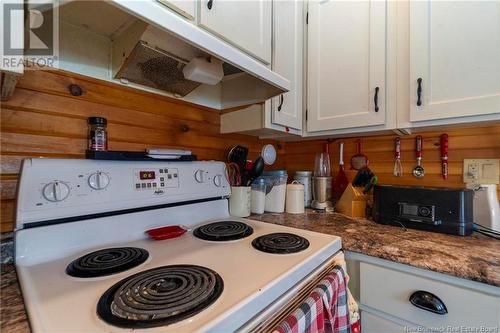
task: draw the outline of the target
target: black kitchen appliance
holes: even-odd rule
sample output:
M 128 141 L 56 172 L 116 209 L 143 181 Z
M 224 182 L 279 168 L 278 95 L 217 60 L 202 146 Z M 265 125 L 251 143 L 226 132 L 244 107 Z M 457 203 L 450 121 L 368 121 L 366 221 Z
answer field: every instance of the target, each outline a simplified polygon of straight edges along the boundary
M 374 200 L 373 215 L 374 221 L 378 223 L 436 232 L 465 236 L 470 235 L 473 230 L 473 191 L 466 189 L 434 188 L 430 187 L 377 185 L 374 189 Z

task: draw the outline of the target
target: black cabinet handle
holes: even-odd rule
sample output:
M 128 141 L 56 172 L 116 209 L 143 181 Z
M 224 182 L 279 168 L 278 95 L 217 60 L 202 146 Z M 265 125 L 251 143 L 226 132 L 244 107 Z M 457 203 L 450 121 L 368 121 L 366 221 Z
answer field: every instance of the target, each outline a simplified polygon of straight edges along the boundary
M 379 87 L 376 87 L 375 89 L 374 102 L 375 108 L 375 112 L 378 112 L 379 111 L 378 102 L 378 97 Z
M 429 292 L 420 290 L 411 294 L 409 301 L 415 306 L 424 310 L 435 313 L 440 315 L 444 315 L 448 313 L 447 309 L 444 303 L 435 295 Z
M 418 78 L 417 81 L 418 85 L 417 90 L 417 106 L 421 106 L 422 104 L 421 98 L 422 88 L 422 78 Z
M 281 111 L 284 100 L 284 97 L 282 93 L 280 96 L 280 103 L 277 108 L 278 111 Z
M 212 8 L 213 4 L 213 0 L 208 0 L 207 3 L 207 7 L 210 11 Z

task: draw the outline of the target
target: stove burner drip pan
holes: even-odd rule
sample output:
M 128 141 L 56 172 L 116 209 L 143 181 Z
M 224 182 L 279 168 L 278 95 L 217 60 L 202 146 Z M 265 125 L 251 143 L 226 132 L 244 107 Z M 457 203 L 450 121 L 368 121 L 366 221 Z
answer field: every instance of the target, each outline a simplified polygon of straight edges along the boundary
M 304 250 L 309 247 L 309 241 L 303 237 L 294 234 L 288 233 L 273 233 L 261 236 L 253 240 L 252 243 L 253 247 L 258 250 L 269 253 L 278 254 L 287 254 L 299 252 Z
M 194 236 L 201 239 L 205 240 L 214 241 L 227 241 L 241 239 L 247 237 L 253 233 L 253 228 L 244 223 L 236 221 L 220 221 L 203 225 L 197 228 L 193 232 Z
M 148 328 L 168 325 L 188 318 L 203 310 L 213 303 L 221 294 L 223 290 L 223 280 L 216 272 L 204 267 L 193 265 L 173 265 L 159 267 L 135 274 L 117 283 L 105 292 L 98 302 L 97 313 L 103 320 L 113 325 L 126 328 Z
M 87 278 L 103 276 L 109 275 L 121 272 L 137 266 L 141 264 L 147 260 L 149 253 L 144 249 L 132 247 L 118 247 L 116 248 L 108 248 L 92 252 L 77 259 L 72 262 L 67 266 L 66 271 L 67 274 L 75 277 Z

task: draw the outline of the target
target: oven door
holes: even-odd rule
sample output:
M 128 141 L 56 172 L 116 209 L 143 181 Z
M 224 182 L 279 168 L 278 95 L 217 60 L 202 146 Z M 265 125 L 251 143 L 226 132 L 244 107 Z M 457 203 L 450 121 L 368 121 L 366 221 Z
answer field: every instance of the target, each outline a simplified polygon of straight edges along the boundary
M 288 290 L 285 294 L 253 318 L 238 330 L 238 332 L 269 332 L 286 318 L 290 314 L 308 297 L 310 293 L 316 286 L 335 266 L 340 265 L 346 273 L 346 265 L 343 252 L 339 251 L 335 255 L 325 262 L 296 285 Z

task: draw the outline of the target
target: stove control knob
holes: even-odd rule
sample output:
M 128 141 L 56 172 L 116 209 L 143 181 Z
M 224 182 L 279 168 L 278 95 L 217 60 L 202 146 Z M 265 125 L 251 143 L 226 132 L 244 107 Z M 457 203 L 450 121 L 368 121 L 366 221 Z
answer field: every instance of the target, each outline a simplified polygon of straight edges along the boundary
M 51 182 L 44 186 L 42 193 L 44 198 L 49 201 L 54 202 L 59 202 L 64 200 L 69 196 L 70 190 L 69 186 L 66 183 L 58 181 L 53 181 L 55 182 Z
M 105 189 L 109 184 L 110 180 L 108 175 L 102 172 L 98 171 L 98 172 L 93 173 L 89 176 L 88 181 L 89 185 L 92 189 L 99 190 Z
M 218 174 L 220 175 L 215 175 L 213 179 L 213 182 L 216 187 L 221 187 L 222 183 L 222 175 Z
M 204 175 L 205 171 L 200 169 L 196 171 L 194 175 L 195 180 L 199 183 L 203 183 L 205 181 L 204 179 Z

